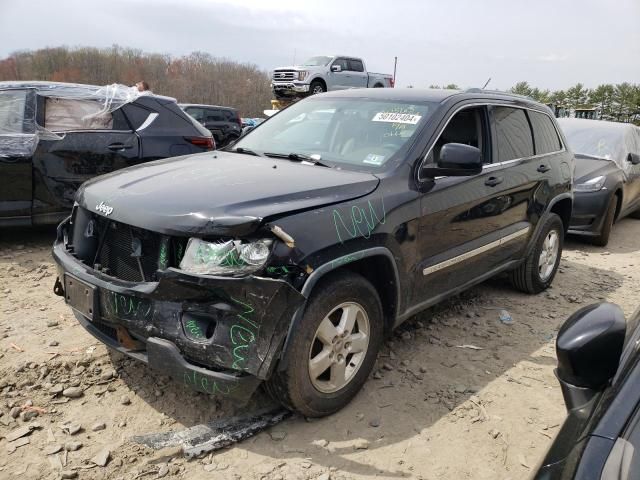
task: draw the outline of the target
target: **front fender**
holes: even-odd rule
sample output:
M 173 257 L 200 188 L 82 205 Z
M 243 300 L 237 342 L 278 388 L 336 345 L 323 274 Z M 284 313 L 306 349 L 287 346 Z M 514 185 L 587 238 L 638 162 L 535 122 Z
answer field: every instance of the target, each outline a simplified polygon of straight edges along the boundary
M 399 309 L 400 291 L 400 281 L 398 269 L 394 256 L 388 248 L 384 247 L 374 247 L 366 249 L 357 250 L 329 261 L 316 268 L 306 280 L 302 288 L 301 293 L 305 298 L 304 302 L 296 311 L 293 317 L 284 342 L 280 359 L 280 365 L 285 365 L 289 350 L 289 346 L 292 333 L 296 326 L 301 320 L 311 293 L 321 278 L 333 271 L 349 264 L 368 258 L 379 256 L 385 257 L 392 265 L 396 289 L 396 310 L 394 313 L 394 319 L 397 317 Z

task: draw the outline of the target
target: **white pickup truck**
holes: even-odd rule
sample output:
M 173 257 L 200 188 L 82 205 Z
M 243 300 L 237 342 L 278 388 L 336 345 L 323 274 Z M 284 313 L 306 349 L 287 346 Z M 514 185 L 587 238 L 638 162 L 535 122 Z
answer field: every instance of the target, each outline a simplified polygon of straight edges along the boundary
M 272 74 L 271 87 L 276 98 L 286 98 L 296 97 L 336 90 L 354 88 L 390 88 L 394 86 L 393 75 L 368 72 L 362 59 L 356 57 L 337 55 L 328 56 L 314 56 L 299 65 L 276 68 Z

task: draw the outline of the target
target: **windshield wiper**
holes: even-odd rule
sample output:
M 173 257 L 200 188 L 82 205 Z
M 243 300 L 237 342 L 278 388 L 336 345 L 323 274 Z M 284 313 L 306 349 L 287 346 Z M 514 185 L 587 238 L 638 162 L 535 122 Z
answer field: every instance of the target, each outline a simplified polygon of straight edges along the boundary
M 331 168 L 331 166 L 320 161 L 320 155 L 314 154 L 315 155 L 310 155 L 299 153 L 291 153 L 287 154 L 281 153 L 275 153 L 265 152 L 264 155 L 269 157 L 280 158 L 284 158 L 293 161 L 310 163 L 314 165 Z
M 237 147 L 234 149 L 228 150 L 224 150 L 234 153 L 246 154 L 256 156 L 262 157 L 266 155 L 262 154 L 261 154 L 254 151 L 253 150 L 241 147 Z

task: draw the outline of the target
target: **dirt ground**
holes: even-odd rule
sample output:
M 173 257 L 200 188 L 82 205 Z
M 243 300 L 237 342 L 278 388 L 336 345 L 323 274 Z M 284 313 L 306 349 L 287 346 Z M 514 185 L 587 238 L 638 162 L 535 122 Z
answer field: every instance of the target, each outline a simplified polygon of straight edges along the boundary
M 52 293 L 56 273 L 50 252 L 54 229 L 1 231 L 0 240 L 0 478 L 43 479 L 161 478 L 333 479 L 365 477 L 435 479 L 523 479 L 531 473 L 555 435 L 565 413 L 560 391 L 553 374 L 555 334 L 565 318 L 580 307 L 601 300 L 616 302 L 630 315 L 640 302 L 637 291 L 640 280 L 640 221 L 626 218 L 615 227 L 609 247 L 596 248 L 575 239 L 568 239 L 554 287 L 537 297 L 515 292 L 503 278 L 491 280 L 409 321 L 387 341 L 378 360 L 378 368 L 350 406 L 328 418 L 310 421 L 295 416 L 234 446 L 194 459 L 184 458 L 174 449 L 155 451 L 130 441 L 134 435 L 180 430 L 243 411 L 243 407 L 195 393 L 133 361 L 111 353 L 80 327 L 62 299 Z M 245 409 L 270 404 L 267 397 L 259 393 Z M 10 442 L 4 437 L 24 426 L 26 435 Z M 502 308 L 510 313 L 514 321 L 509 326 L 498 319 Z M 70 388 L 77 398 L 64 397 L 60 392 Z

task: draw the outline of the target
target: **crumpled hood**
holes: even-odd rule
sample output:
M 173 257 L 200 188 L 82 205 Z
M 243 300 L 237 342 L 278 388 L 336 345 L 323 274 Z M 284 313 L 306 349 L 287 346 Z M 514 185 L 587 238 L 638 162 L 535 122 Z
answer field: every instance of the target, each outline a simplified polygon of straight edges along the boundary
M 76 200 L 83 207 L 123 223 L 170 235 L 246 235 L 256 230 L 264 220 L 270 217 L 342 202 L 363 196 L 375 190 L 379 182 L 375 175 L 297 163 L 287 160 L 259 157 L 219 151 L 172 158 L 143 164 L 101 176 L 84 183 L 78 191 Z

